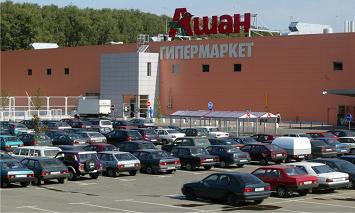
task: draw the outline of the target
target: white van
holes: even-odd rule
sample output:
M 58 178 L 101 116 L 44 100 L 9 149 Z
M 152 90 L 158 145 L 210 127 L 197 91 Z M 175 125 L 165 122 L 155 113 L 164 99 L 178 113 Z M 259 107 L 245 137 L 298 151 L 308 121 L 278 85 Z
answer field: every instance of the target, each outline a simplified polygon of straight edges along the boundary
M 290 162 L 293 159 L 297 161 L 300 161 L 304 159 L 309 159 L 311 156 L 311 146 L 310 139 L 305 137 L 278 137 L 272 141 L 272 144 L 276 145 L 286 150 L 287 152 L 287 157 L 286 161 Z
M 12 155 L 17 158 L 32 157 L 55 157 L 55 156 L 58 152 L 62 151 L 59 147 L 43 146 L 22 146 L 24 147 L 19 147 L 14 150 Z

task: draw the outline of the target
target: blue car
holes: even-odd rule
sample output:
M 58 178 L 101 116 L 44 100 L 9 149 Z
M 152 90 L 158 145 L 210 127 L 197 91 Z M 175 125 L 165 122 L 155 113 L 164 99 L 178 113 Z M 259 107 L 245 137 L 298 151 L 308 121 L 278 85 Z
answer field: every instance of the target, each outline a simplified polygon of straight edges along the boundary
M 14 150 L 16 148 L 24 145 L 23 142 L 16 137 L 14 136 L 4 135 L 0 135 L 0 149 L 6 151 L 10 152 Z
M 235 165 L 238 167 L 243 167 L 245 163 L 249 163 L 250 162 L 250 158 L 249 153 L 245 152 L 243 152 L 237 148 L 230 145 L 215 145 L 207 147 L 207 151 L 212 155 L 218 156 L 220 160 L 220 166 L 223 168 L 227 167 L 230 165 Z
M 33 171 L 30 170 L 24 166 L 18 161 L 14 159 L 0 159 L 0 163 L 1 171 L 0 169 L 1 181 L 1 187 L 4 188 L 8 186 L 9 184 L 18 182 L 20 183 L 22 187 L 24 187 L 28 186 L 30 182 L 34 180 L 34 175 Z

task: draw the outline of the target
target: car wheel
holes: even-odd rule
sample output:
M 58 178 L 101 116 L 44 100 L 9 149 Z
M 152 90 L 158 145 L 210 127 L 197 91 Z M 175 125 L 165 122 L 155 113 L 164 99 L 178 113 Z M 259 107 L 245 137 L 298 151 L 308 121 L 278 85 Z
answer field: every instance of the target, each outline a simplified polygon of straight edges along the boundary
M 227 197 L 227 203 L 232 206 L 236 206 L 240 205 L 241 202 L 240 201 L 235 194 L 229 194 Z
M 27 187 L 29 184 L 29 182 L 20 182 L 20 185 L 23 187 Z
M 171 174 L 175 171 L 173 170 L 167 170 L 168 175 L 169 174 Z
M 298 194 L 301 196 L 306 196 L 308 194 L 308 190 L 300 190 L 302 191 L 298 191 Z
M 73 181 L 77 179 L 77 176 L 75 172 L 71 169 L 69 169 L 69 173 L 68 180 Z
M 190 171 L 195 169 L 195 167 L 190 163 L 186 163 L 185 167 L 187 170 L 191 170 Z
M 58 181 L 60 184 L 64 184 L 65 178 L 59 178 Z
M 227 163 L 224 161 L 220 161 L 220 165 L 222 168 L 226 168 L 227 167 Z
M 108 177 L 116 177 L 117 175 L 116 171 L 114 169 L 110 168 L 108 168 L 106 172 Z
M 129 175 L 134 176 L 136 175 L 137 171 L 138 170 L 132 170 L 134 171 L 129 171 Z
M 32 181 L 33 186 L 34 185 L 38 185 L 37 186 L 41 185 L 41 181 L 39 177 L 35 177 L 34 181 Z
M 244 167 L 244 164 L 237 164 L 237 167 L 240 168 Z
M 194 191 L 190 188 L 186 188 L 188 189 L 184 190 L 183 194 L 184 194 L 187 200 L 194 200 L 196 199 L 196 195 Z
M 266 158 L 263 158 L 260 160 L 260 164 L 263 165 L 268 165 L 268 162 Z
M 1 184 L 1 188 L 5 188 L 8 187 L 9 183 L 5 181 L 2 181 Z
M 148 166 L 146 168 L 146 173 L 148 174 L 152 174 L 153 172 L 153 171 L 152 167 Z
M 282 187 L 278 187 L 277 190 L 277 192 L 278 196 L 282 198 L 286 198 L 290 196 L 290 192 L 287 188 L 280 186 Z
M 254 201 L 257 205 L 261 204 L 264 200 L 262 199 L 260 200 L 254 200 Z
M 97 179 L 99 177 L 99 173 L 90 173 L 89 175 L 91 179 Z
M 205 170 L 210 170 L 212 167 L 213 166 L 204 166 Z
M 352 155 L 355 155 L 355 149 L 352 149 L 351 152 Z

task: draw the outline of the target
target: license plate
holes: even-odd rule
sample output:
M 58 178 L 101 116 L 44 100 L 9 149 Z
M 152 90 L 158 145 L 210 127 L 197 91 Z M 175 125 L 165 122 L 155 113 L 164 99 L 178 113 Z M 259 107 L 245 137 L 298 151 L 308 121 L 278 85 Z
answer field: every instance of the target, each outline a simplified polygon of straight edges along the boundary
M 326 149 L 326 151 L 332 151 L 332 149 Z
M 158 141 L 156 139 L 152 139 L 151 141 Z
M 204 161 L 209 162 L 213 161 L 213 159 L 207 159 Z
M 276 154 L 277 158 L 278 157 L 282 156 L 282 154 Z
M 335 178 L 337 179 L 332 179 L 335 181 L 345 181 L 345 178 Z
M 299 156 L 299 158 L 304 158 L 304 156 Z
M 312 181 L 305 181 L 304 183 L 305 185 L 310 184 L 312 184 Z
M 341 150 L 341 152 L 347 152 L 347 150 Z
M 240 162 L 245 162 L 249 160 L 247 160 L 240 160 Z
M 134 167 L 136 165 L 132 164 L 128 164 L 124 167 Z
M 262 191 L 264 191 L 264 188 L 255 188 L 255 192 Z
M 51 174 L 60 174 L 60 172 L 51 172 Z
M 16 175 L 17 178 L 26 177 L 28 176 L 26 175 Z
M 170 170 L 175 169 L 175 167 L 169 167 L 166 169 Z

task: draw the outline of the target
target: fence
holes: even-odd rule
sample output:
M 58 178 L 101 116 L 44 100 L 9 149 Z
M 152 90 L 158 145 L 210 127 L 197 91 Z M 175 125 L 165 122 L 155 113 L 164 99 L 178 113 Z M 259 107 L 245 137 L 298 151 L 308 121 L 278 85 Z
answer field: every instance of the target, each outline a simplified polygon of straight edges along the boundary
M 11 120 L 14 121 L 27 120 L 32 119 L 36 114 L 40 119 L 47 120 L 58 120 L 69 117 L 71 116 L 65 115 L 64 115 L 61 109 L 54 109 L 50 110 L 29 110 L 9 111 L 0 111 L 0 121 L 7 121 Z

